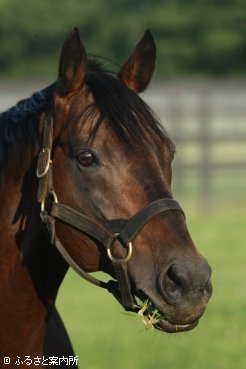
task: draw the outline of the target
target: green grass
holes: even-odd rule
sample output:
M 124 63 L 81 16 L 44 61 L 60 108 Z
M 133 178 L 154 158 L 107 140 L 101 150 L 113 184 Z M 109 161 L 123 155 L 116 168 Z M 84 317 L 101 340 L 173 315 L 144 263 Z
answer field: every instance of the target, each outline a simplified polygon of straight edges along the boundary
M 220 211 L 215 211 L 208 216 L 198 212 L 191 213 L 191 206 L 186 210 L 190 232 L 200 251 L 208 258 L 213 270 L 213 280 L 214 293 L 206 311 L 197 328 L 190 332 L 172 335 L 146 329 L 138 317 L 127 315 L 115 300 L 108 293 L 93 286 L 76 276 L 73 272 L 69 272 L 63 284 L 58 297 L 58 304 L 59 310 L 63 317 L 79 360 L 80 368 L 93 369 L 106 369 L 113 367 L 120 369 L 151 369 L 155 368 L 190 369 L 245 369 L 246 328 L 246 290 L 245 286 L 246 276 L 245 260 L 246 234 L 246 209 L 231 208 L 229 205 Z

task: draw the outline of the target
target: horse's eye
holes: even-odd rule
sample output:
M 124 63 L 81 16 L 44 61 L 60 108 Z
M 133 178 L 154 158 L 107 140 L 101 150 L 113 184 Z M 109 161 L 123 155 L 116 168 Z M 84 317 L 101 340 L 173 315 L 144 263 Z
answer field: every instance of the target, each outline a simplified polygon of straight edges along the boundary
M 80 165 L 86 167 L 90 166 L 96 162 L 96 159 L 94 154 L 89 150 L 84 150 L 80 152 L 79 152 L 77 156 L 77 159 Z

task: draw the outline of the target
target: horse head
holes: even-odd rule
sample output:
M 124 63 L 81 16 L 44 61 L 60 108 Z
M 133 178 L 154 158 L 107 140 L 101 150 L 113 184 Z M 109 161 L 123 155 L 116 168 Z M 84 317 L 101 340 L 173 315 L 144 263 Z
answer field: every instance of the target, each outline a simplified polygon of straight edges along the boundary
M 47 193 L 47 185 L 41 197 L 44 219 L 46 215 L 56 220 L 53 241 L 57 239 L 75 265 L 86 273 L 100 270 L 117 279 L 119 289 L 118 298 L 127 310 L 139 311 L 150 319 L 154 319 L 154 326 L 162 331 L 172 332 L 189 330 L 195 327 L 204 311 L 212 291 L 210 282 L 211 270 L 206 260 L 197 250 L 189 234 L 183 210 L 173 198 L 171 187 L 172 175 L 171 167 L 176 147 L 161 126 L 151 110 L 137 94 L 146 89 L 154 72 L 156 51 L 154 40 L 150 32 L 146 32 L 118 73 L 109 73 L 97 61 L 89 60 L 76 28 L 65 41 L 61 54 L 58 80 L 55 88 L 53 112 L 47 117 L 43 118 L 44 125 L 52 121 L 52 133 L 48 130 L 48 142 L 52 142 L 50 149 L 52 164 L 52 184 Z M 53 209 L 49 214 L 47 200 L 51 196 Z M 144 308 L 140 305 L 145 302 Z

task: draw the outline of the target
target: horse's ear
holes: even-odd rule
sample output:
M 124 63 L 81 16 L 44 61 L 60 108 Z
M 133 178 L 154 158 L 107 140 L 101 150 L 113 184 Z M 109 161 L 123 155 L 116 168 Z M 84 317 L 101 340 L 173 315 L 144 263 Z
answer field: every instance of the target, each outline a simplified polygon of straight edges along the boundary
M 156 48 L 154 40 L 152 35 L 150 31 L 146 30 L 142 38 L 136 46 L 131 56 L 127 60 L 121 68 L 118 74 L 118 78 L 124 82 L 128 87 L 136 92 L 140 93 L 146 89 L 152 77 L 155 68 L 156 52 Z
M 80 39 L 79 32 L 77 28 L 73 28 L 75 29 L 69 34 L 64 43 L 61 53 L 58 78 L 57 85 L 57 94 L 64 96 L 80 88 L 83 84 L 87 69 L 87 57 L 85 49 Z

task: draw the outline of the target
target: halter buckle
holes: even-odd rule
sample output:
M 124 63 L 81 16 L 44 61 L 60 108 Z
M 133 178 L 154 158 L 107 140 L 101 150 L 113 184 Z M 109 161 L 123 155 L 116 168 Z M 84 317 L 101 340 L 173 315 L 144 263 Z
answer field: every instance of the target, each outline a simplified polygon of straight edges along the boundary
M 46 213 L 45 206 L 46 199 L 49 197 L 52 197 L 53 202 L 58 203 L 58 198 L 54 190 L 51 190 L 48 195 L 41 203 L 41 215 Z
M 40 151 L 37 163 L 37 169 L 36 174 L 37 178 L 41 178 L 45 176 L 47 173 L 49 169 L 51 161 L 51 152 L 49 148 L 44 148 Z

